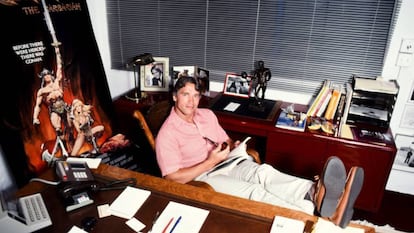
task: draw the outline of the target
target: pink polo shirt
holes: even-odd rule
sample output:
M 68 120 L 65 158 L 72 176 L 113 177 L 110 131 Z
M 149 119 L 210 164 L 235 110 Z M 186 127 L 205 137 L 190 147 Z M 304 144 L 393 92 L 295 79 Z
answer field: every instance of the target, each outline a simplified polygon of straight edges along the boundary
M 210 109 L 205 109 L 201 108 L 197 109 L 193 119 L 195 124 L 186 122 L 178 116 L 173 107 L 170 114 L 161 127 L 156 138 L 156 153 L 157 161 L 163 176 L 170 174 L 177 171 L 182 168 L 190 167 L 199 163 L 205 160 L 210 152 L 214 146 L 202 137 L 207 137 L 216 142 L 221 143 L 228 140 L 228 136 L 224 130 L 220 125 L 216 116 Z

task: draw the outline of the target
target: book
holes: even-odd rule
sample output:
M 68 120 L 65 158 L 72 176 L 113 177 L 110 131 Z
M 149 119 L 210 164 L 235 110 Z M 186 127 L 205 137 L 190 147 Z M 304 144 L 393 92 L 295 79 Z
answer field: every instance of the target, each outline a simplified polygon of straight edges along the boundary
M 350 83 L 346 83 L 346 90 L 345 105 L 341 119 L 338 129 L 338 135 L 341 135 L 342 126 L 346 124 L 350 107 L 351 106 L 351 102 L 353 93 L 353 89 Z
M 321 103 L 315 115 L 318 117 L 321 117 L 324 113 L 326 110 L 331 98 L 332 94 L 332 91 L 333 90 L 329 89 L 324 97 L 321 101 Z
M 292 113 L 287 113 L 286 111 L 282 111 L 279 116 L 277 121 L 275 125 L 275 127 L 292 130 L 304 132 L 306 127 L 306 123 L 307 115 L 303 113 L 296 112 Z
M 336 112 L 337 110 L 341 95 L 341 91 L 339 89 L 335 89 L 332 91 L 332 95 L 325 113 L 325 119 L 328 120 L 333 120 Z
M 207 177 L 208 176 L 212 176 L 222 174 L 228 174 L 228 172 L 232 169 L 240 162 L 246 159 L 250 159 L 251 158 L 249 154 L 247 153 L 246 148 L 246 144 L 248 140 L 252 137 L 246 137 L 240 144 L 231 151 L 230 152 L 227 158 L 223 161 L 214 166 L 213 168 L 206 172 Z
M 321 89 L 316 97 L 309 108 L 307 114 L 307 116 L 315 116 L 317 111 L 318 108 L 319 110 L 320 105 L 322 100 L 321 100 L 325 95 L 327 93 L 327 89 L 329 89 L 330 85 L 330 80 L 325 80 Z

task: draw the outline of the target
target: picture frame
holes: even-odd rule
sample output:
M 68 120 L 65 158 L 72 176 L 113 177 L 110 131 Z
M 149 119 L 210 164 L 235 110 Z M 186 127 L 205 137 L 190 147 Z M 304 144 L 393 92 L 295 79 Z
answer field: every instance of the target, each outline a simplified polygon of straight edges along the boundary
M 248 78 L 243 78 L 241 75 L 232 73 L 227 73 L 225 78 L 224 85 L 223 93 L 224 95 L 228 95 L 240 97 L 245 98 L 249 98 L 251 89 L 251 82 L 249 82 Z
M 406 104 L 404 108 L 404 109 L 400 123 L 400 127 L 403 128 L 414 129 L 414 105 L 408 104 Z
M 414 156 L 412 155 L 414 152 L 414 135 L 396 134 L 395 139 L 395 143 L 397 148 L 397 152 L 396 156 L 394 160 L 393 169 L 394 169 L 411 172 L 414 173 L 414 167 L 410 166 L 410 163 L 414 165 Z M 411 155 L 408 153 L 411 152 Z
M 154 57 L 154 62 L 150 64 L 141 66 L 140 74 L 141 91 L 168 91 L 169 89 L 170 78 L 169 73 L 169 57 Z
M 409 94 L 408 103 L 413 103 L 414 105 L 414 82 L 411 88 L 411 92 Z
M 209 96 L 210 96 L 210 91 L 209 86 L 210 88 L 210 82 L 209 75 L 210 73 L 208 69 L 197 67 L 197 69 L 196 76 L 200 86 L 200 90 L 202 94 L 202 95 Z
M 171 90 L 172 90 L 177 80 L 182 76 L 188 76 L 195 77 L 195 73 L 197 68 L 196 66 L 173 66 L 172 69 L 172 76 L 170 82 L 170 86 Z

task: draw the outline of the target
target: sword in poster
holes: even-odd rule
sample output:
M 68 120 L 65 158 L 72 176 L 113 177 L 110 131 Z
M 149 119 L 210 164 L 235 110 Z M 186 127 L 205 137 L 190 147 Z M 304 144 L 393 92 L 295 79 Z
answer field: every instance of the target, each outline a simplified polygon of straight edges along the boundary
M 52 45 L 55 49 L 56 56 L 57 60 L 57 72 L 60 72 L 60 73 L 61 74 L 57 73 L 57 77 L 58 75 L 62 75 L 61 73 L 62 62 L 59 47 L 60 43 L 61 44 L 57 39 L 55 31 L 52 20 L 51 19 L 48 8 L 46 4 L 45 0 L 41 0 L 42 4 L 44 10 L 43 13 L 44 14 L 47 27 L 51 35 L 52 39 Z
M 49 142 L 42 143 L 42 160 L 46 161 L 50 166 L 56 159 L 56 154 L 60 147 L 63 156 L 68 156 L 64 141 L 64 137 L 67 124 L 66 119 L 66 115 L 68 114 L 67 105 L 63 99 L 63 86 L 62 81 L 63 77 L 62 68 L 63 66 L 59 46 L 61 44 L 57 39 L 53 24 L 45 0 L 41 0 L 42 4 L 45 21 L 52 38 L 52 46 L 54 47 L 56 56 L 56 78 L 48 81 L 47 91 L 43 85 L 45 80 L 42 80 L 42 84 L 41 88 L 43 91 L 39 90 L 38 92 L 36 104 L 34 112 L 34 123 L 39 124 L 38 116 L 40 111 L 40 105 L 44 100 L 43 95 L 47 93 L 48 95 L 46 102 L 48 105 L 51 122 L 55 130 L 56 138 L 52 151 L 50 153 L 48 146 L 44 146 Z M 48 72 L 44 68 L 44 75 L 53 75 L 53 72 Z M 63 130 L 61 122 L 61 121 L 63 121 Z M 44 76 L 40 77 L 44 79 Z

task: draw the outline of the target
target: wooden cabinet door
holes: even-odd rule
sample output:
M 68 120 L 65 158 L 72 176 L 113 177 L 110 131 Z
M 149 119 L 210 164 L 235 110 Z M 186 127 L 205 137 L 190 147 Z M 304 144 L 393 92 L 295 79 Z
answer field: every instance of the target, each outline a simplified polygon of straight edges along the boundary
M 265 161 L 269 164 L 282 171 L 290 174 L 311 179 L 316 175 L 319 175 L 328 156 L 327 149 L 327 145 L 326 141 L 317 138 L 310 134 L 285 130 L 280 130 L 282 131 L 269 133 Z
M 364 170 L 364 183 L 360 194 L 355 205 L 359 208 L 376 212 L 380 206 L 385 188 L 395 155 L 395 150 L 389 147 L 373 145 L 373 144 L 349 142 L 350 143 L 330 142 L 328 145 L 328 151 L 331 153 L 336 155 L 342 159 L 348 172 L 351 166 L 361 166 Z

